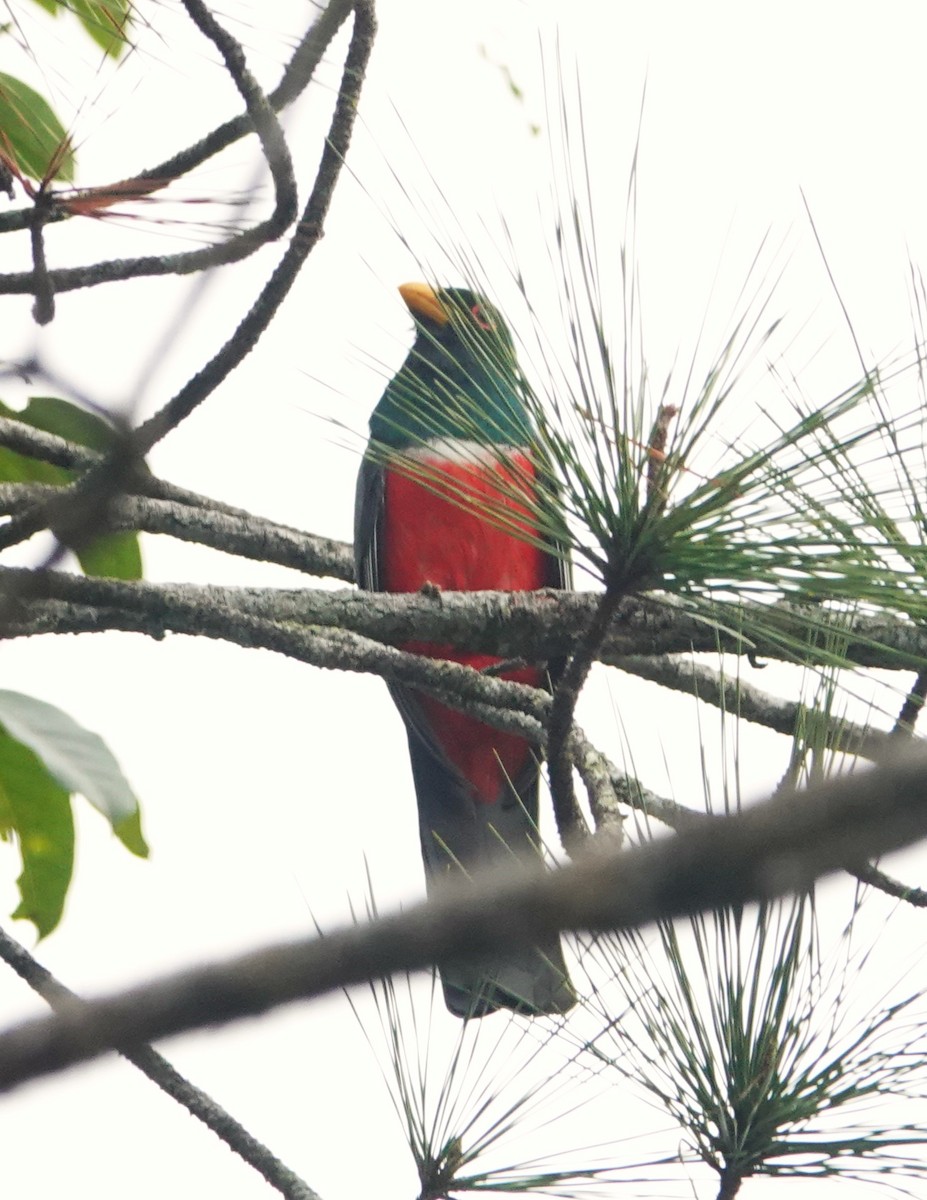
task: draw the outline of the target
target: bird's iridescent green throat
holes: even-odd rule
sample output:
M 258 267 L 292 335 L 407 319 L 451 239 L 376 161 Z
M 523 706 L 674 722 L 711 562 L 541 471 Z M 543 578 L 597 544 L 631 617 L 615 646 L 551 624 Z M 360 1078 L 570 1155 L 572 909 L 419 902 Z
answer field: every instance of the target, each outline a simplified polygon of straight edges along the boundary
M 434 290 L 423 284 L 411 284 L 399 289 L 416 321 L 416 340 L 404 363 L 387 388 L 370 422 L 371 441 L 396 449 L 406 449 L 431 443 L 438 439 L 460 439 L 490 446 L 524 446 L 531 441 L 531 428 L 523 398 L 524 388 L 517 366 L 512 339 L 504 320 L 493 306 L 469 289 Z

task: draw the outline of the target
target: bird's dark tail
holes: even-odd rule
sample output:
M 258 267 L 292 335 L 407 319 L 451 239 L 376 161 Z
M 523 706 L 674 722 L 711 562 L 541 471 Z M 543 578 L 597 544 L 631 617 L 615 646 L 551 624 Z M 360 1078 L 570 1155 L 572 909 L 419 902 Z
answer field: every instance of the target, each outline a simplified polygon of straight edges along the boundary
M 494 805 L 475 802 L 457 773 L 422 743 L 413 729 L 409 731 L 409 744 L 418 803 L 421 839 L 429 893 L 436 894 L 443 886 L 494 866 L 500 871 L 540 867 L 537 827 L 538 765 L 532 760 L 526 775 Z M 465 953 L 439 965 L 446 1003 L 450 1012 L 465 1018 L 482 1016 L 504 1007 L 525 1014 L 562 1014 L 577 1002 L 557 936 L 533 947 L 529 945 L 488 957 L 470 957 Z M 503 925 L 507 914 L 500 910 L 493 918 Z
M 576 1003 L 576 996 L 569 978 L 558 939 L 542 947 L 531 947 L 491 960 L 474 960 L 460 959 L 441 965 L 440 972 L 446 1006 L 451 1012 L 463 1018 L 479 1017 L 503 1008 L 528 1015 L 561 1014 L 568 1012 Z

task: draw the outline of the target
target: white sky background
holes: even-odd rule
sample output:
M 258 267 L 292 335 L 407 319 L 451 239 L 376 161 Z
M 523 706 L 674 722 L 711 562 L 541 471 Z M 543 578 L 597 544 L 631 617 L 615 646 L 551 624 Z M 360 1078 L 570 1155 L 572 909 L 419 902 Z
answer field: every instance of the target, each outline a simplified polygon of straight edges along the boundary
M 433 265 L 442 282 L 455 282 L 437 243 L 469 244 L 485 257 L 490 282 L 504 288 L 504 267 L 480 225 L 504 214 L 532 264 L 544 262 L 533 197 L 550 186 L 546 133 L 532 139 L 529 124 L 546 123 L 539 45 L 552 66 L 558 20 L 566 75 L 579 74 L 602 240 L 617 247 L 624 227 L 626 185 L 646 82 L 639 174 L 637 244 L 646 349 L 654 379 L 690 357 L 705 313 L 708 350 L 726 333 L 749 262 L 768 229 L 786 275 L 769 311 L 788 314 L 791 367 L 808 365 L 807 394 L 828 396 L 857 377 L 859 367 L 800 201 L 803 189 L 863 350 L 881 358 L 911 346 L 907 262 L 927 263 L 927 177 L 921 152 L 927 14 L 920 3 L 872 5 L 610 4 L 429 3 L 425 0 L 380 0 L 380 29 L 347 177 L 338 190 L 326 234 L 269 332 L 235 376 L 151 456 L 158 475 L 280 521 L 349 541 L 357 456 L 325 418 L 335 417 L 358 433 L 412 338 L 396 286 Z M 141 796 L 152 861 L 131 860 L 94 814 L 80 813 L 77 872 L 64 923 L 38 953 L 65 984 L 90 994 L 177 967 L 340 922 L 365 893 L 365 855 L 381 907 L 420 896 L 422 883 L 414 800 L 402 727 L 379 680 L 316 671 L 265 653 L 173 637 L 161 644 L 119 634 L 4 645 L 2 684 L 56 703 L 105 736 Z M 165 1052 L 327 1199 L 415 1196 L 414 1174 L 371 1055 L 345 1003 L 339 997 L 217 1033 L 174 1040 Z M 240 1200 L 272 1194 L 260 1179 L 127 1065 L 108 1062 L 26 1088 L 0 1103 L 3 1143 L 0 1179 L 7 1194 L 208 1195 Z M 99 402 L 153 411 L 224 341 L 280 254 L 277 247 L 218 274 L 189 309 L 195 282 L 163 280 L 114 285 L 60 296 L 55 324 L 37 332 L 24 297 L 5 298 L 0 309 L 5 357 L 37 355 Z M 114 73 L 103 70 L 77 120 L 82 184 L 104 183 L 151 164 L 239 109 L 229 82 L 174 3 L 151 9 L 152 20 L 180 41 L 140 37 L 143 49 Z M 701 774 L 694 703 L 604 671 L 583 699 L 580 718 L 594 740 L 621 762 L 631 745 L 634 768 L 654 790 L 697 804 Z M 316 581 L 166 540 L 145 540 L 146 574 L 152 580 L 303 586 Z M 246 46 L 253 69 L 272 87 L 309 7 L 295 0 L 255 6 L 224 0 L 218 10 Z M 171 227 L 74 221 L 47 233 L 52 263 L 183 248 Z M 286 118 L 305 196 L 331 100 L 315 89 Z M 786 742 L 747 728 L 738 746 L 745 795 L 760 795 L 781 774 Z M 594 1142 L 659 1125 L 629 1089 L 613 1094 L 583 1136 Z M 94 77 L 95 57 L 84 47 L 84 63 L 56 60 L 40 81 L 66 116 Z M 209 167 L 180 193 L 222 197 L 253 182 L 240 152 Z M 0 1022 L 43 1011 L 20 982 L 0 973 Z M 35 13 L 35 46 L 73 56 L 76 38 Z M 0 914 L 15 908 L 16 856 L 0 849 Z M 744 668 L 750 681 L 791 696 L 796 679 L 772 666 L 759 675 Z M 27 266 L 25 243 L 5 238 L 3 270 Z M 27 73 L 9 39 L 0 39 L 0 71 Z M 897 943 L 907 953 L 921 926 L 901 914 Z M 924 857 L 910 854 L 897 867 L 916 883 Z M 515 101 L 496 63 L 508 67 L 527 98 Z M 698 1196 L 714 1196 L 713 1176 L 693 1174 Z M 824 1185 L 791 1183 L 793 1196 L 821 1196 Z M 438 1011 L 436 1045 L 458 1025 Z M 621 287 L 616 260 L 602 265 L 609 288 Z M 715 716 L 701 712 L 708 746 L 716 745 Z M 336 85 L 344 40 L 323 76 Z M 29 394 L 10 383 L 2 396 L 13 403 Z M 750 1196 L 770 1195 L 771 1183 L 751 1182 Z M 539 281 L 538 307 L 554 303 Z M 840 906 L 846 889 L 823 889 Z M 843 1200 L 869 1192 L 844 1185 Z M 411 204 L 395 180 L 423 199 Z

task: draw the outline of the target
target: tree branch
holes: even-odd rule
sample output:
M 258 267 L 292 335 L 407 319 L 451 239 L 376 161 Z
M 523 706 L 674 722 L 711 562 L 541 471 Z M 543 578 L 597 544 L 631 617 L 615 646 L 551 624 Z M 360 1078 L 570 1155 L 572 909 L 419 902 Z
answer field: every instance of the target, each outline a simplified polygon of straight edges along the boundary
M 290 1200 L 319 1200 L 318 1195 L 278 1159 L 212 1098 L 187 1080 L 162 1056 L 149 1045 L 136 1045 L 117 1051 L 160 1089 L 176 1101 L 214 1133 L 235 1153 L 251 1166 L 273 1187 Z M 65 1011 L 82 1002 L 78 996 L 63 985 L 22 946 L 0 928 L 0 957 L 36 992 L 56 1011 Z
M 72 269 L 46 271 L 35 233 L 52 215 L 57 194 L 41 193 L 28 221 L 33 233 L 34 271 L 0 276 L 0 294 L 33 293 L 36 297 L 36 319 L 41 323 L 51 319 L 50 303 L 53 293 L 114 280 L 154 275 L 195 273 L 209 267 L 236 262 L 250 255 L 262 245 L 279 237 L 295 218 L 297 211 L 296 183 L 288 148 L 273 108 L 246 67 L 242 47 L 218 23 L 201 0 L 182 0 L 192 21 L 215 44 L 232 79 L 245 102 L 252 126 L 258 135 L 274 183 L 275 203 L 271 215 L 255 226 L 219 244 L 174 255 L 110 261 Z M 170 181 L 166 179 L 152 183 L 136 182 L 136 192 L 147 194 Z M 112 190 L 128 194 L 131 181 L 103 190 L 108 200 Z M 88 195 L 86 191 L 58 203 L 75 204 Z
M 438 898 L 403 912 L 317 938 L 279 945 L 232 960 L 171 976 L 96 1001 L 71 1005 L 54 1017 L 27 1022 L 0 1035 L 0 1086 L 7 1091 L 29 1079 L 95 1058 L 109 1049 L 263 1013 L 276 1006 L 400 971 L 417 970 L 462 953 L 480 957 L 547 940 L 561 931 L 621 931 L 714 908 L 763 900 L 810 887 L 817 878 L 868 856 L 896 850 L 927 834 L 927 753 L 919 748 L 869 771 L 836 777 L 799 792 L 792 791 L 731 817 L 704 820 L 682 835 L 617 852 L 604 850 L 552 872 L 494 873 L 452 886 Z
M 116 496 L 109 502 L 98 532 L 131 531 L 168 535 L 184 541 L 202 545 L 244 558 L 286 566 L 307 574 L 337 578 L 348 581 L 353 577 L 353 561 L 341 542 L 315 537 L 265 519 L 182 502 L 154 499 L 142 496 Z M 0 513 L 14 513 L 61 490 L 53 485 L 25 484 L 0 484 Z
M 323 225 L 350 141 L 367 64 L 371 53 L 376 26 L 371 0 L 356 0 L 354 8 L 354 28 L 345 61 L 334 111 L 313 187 L 294 234 L 280 262 L 255 302 L 224 346 L 163 408 L 136 430 L 133 436 L 137 453 L 141 458 L 162 438 L 188 416 L 250 352 L 266 329 L 290 289 L 306 259 L 321 237 Z
M 787 736 L 793 736 L 802 710 L 802 704 L 773 696 L 750 684 L 740 676 L 733 678 L 692 660 L 691 656 L 679 657 L 634 655 L 613 662 L 619 669 L 667 688 L 688 694 L 738 717 L 760 725 Z M 878 761 L 895 745 L 891 733 L 842 719 L 833 718 L 830 725 L 829 742 L 834 747 L 871 761 Z
M 130 627 L 160 637 L 166 632 L 192 632 L 186 613 L 172 614 L 172 606 L 195 602 L 282 621 L 344 629 L 398 645 L 413 640 L 444 642 L 508 659 L 546 660 L 567 654 L 593 617 L 598 601 L 597 593 L 548 590 L 533 592 L 444 592 L 439 595 L 372 593 L 350 590 L 207 587 L 125 582 L 58 573 L 0 567 L 0 592 L 26 588 L 29 599 L 58 599 L 159 617 L 155 627 L 138 621 Z M 643 657 L 687 653 L 744 653 L 744 645 L 725 630 L 737 627 L 742 609 L 732 603 L 729 613 L 717 608 L 718 628 L 708 628 L 671 597 L 650 594 L 621 600 L 598 659 L 613 666 L 639 663 Z M 902 670 L 927 659 L 927 631 L 906 622 L 859 616 L 849 631 L 849 653 L 860 666 Z M 342 543 L 312 537 L 258 520 L 257 543 L 266 531 L 271 542 L 278 533 L 284 547 L 276 560 L 292 566 L 303 553 L 317 570 L 329 559 L 334 572 L 347 569 L 348 547 Z M 39 630 L 30 627 L 29 610 L 21 609 L 3 636 L 26 636 Z M 764 658 L 782 654 L 775 644 L 758 643 Z M 809 663 L 829 661 L 811 645 L 805 655 Z M 220 540 L 212 529 L 205 544 L 215 545 Z M 80 626 L 66 626 L 60 632 L 79 632 Z M 126 629 L 122 616 L 112 628 Z M 797 637 L 801 619 L 793 615 Z M 882 740 L 874 732 L 873 751 Z M 183 513 L 169 518 L 185 523 Z M 35 614 L 47 633 L 47 621 Z
M 620 600 L 620 592 L 607 589 L 598 599 L 594 615 L 568 658 L 561 677 L 554 688 L 548 731 L 547 749 L 551 792 L 556 820 L 564 848 L 569 854 L 578 847 L 580 838 L 585 829 L 580 816 L 572 780 L 573 758 L 568 751 L 567 745 L 579 696 L 593 663 L 600 652 L 614 613 Z
M 300 95 L 311 80 L 323 54 L 354 6 L 354 0 L 332 0 L 310 26 L 285 68 L 279 84 L 266 98 L 275 112 L 279 112 Z M 249 114 L 245 112 L 219 126 L 202 139 L 163 162 L 105 188 L 90 189 L 97 191 L 109 190 L 115 192 L 131 185 L 148 182 L 162 186 L 186 174 L 255 129 Z M 0 233 L 24 230 L 33 223 L 33 207 L 0 214 Z M 57 221 L 66 220 L 74 214 L 60 206 L 49 219 Z

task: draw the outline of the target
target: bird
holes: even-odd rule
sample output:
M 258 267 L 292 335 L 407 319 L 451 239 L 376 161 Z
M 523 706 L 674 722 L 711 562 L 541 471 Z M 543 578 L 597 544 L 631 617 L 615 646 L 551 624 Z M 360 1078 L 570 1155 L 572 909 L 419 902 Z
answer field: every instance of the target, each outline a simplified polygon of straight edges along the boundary
M 570 586 L 568 556 L 539 535 L 545 507 L 556 512 L 555 487 L 539 473 L 532 449 L 532 431 L 510 331 L 497 309 L 474 290 L 409 282 L 398 289 L 415 323 L 415 341 L 400 369 L 386 387 L 370 419 L 370 437 L 358 474 L 355 513 L 355 562 L 357 583 L 365 590 L 398 593 L 491 590 L 523 591 Z M 491 865 L 512 870 L 541 859 L 537 829 L 540 763 L 537 749 L 519 735 L 498 730 L 406 685 L 389 685 L 405 725 L 418 808 L 421 847 L 429 896 L 439 892 L 443 882 Z M 488 957 L 461 956 L 438 964 L 448 1011 L 463 1018 L 481 1017 L 502 1008 L 529 1015 L 567 1013 L 576 1000 L 558 936 Z M 409 652 L 466 664 L 479 671 L 497 667 L 502 678 L 547 688 L 550 667 L 518 664 L 500 666 L 498 657 L 414 639 L 402 647 Z

